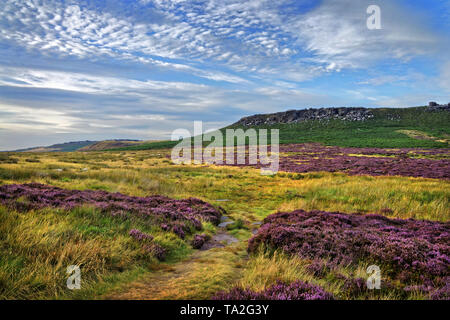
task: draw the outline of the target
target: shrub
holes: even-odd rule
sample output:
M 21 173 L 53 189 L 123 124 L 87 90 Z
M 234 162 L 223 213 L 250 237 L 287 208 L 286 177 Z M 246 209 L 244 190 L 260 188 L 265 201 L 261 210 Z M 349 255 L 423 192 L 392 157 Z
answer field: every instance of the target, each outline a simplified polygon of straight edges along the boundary
M 192 247 L 195 249 L 200 249 L 204 244 L 205 243 L 210 239 L 210 236 L 205 234 L 198 234 L 196 235 L 195 235 L 191 243 Z
M 318 286 L 298 280 L 289 284 L 279 281 L 262 291 L 257 292 L 247 289 L 236 287 L 227 292 L 218 292 L 213 298 L 213 300 L 333 300 L 333 295 L 327 292 L 322 288 Z
M 249 240 L 248 252 L 256 252 L 261 245 L 274 248 L 305 259 L 323 259 L 328 261 L 330 265 L 335 267 L 358 263 L 364 261 L 383 266 L 383 273 L 405 284 L 422 283 L 427 282 L 435 289 L 444 286 L 450 264 L 450 224 L 430 221 L 390 219 L 379 215 L 366 215 L 346 214 L 335 212 L 312 211 L 308 212 L 299 210 L 290 213 L 282 212 L 268 216 L 255 236 Z M 317 270 L 312 272 L 320 272 L 320 265 Z
M 158 224 L 166 231 L 171 230 L 181 238 L 184 238 L 186 233 L 191 233 L 191 229 L 202 230 L 202 220 L 218 224 L 223 213 L 223 209 L 214 207 L 210 204 L 195 198 L 177 200 L 162 196 L 137 197 L 97 190 L 68 190 L 42 184 L 32 183 L 23 185 L 13 184 L 0 186 L 0 203 L 21 211 L 49 207 L 56 208 L 71 209 L 85 205 L 92 206 L 112 215 L 126 219 L 136 216 L 146 219 L 153 224 Z

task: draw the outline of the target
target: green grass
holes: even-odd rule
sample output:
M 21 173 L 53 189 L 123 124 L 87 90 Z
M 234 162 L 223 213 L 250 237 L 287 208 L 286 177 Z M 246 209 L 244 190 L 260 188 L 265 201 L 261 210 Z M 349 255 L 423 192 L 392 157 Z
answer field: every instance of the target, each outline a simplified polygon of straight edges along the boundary
M 392 148 L 411 148 L 415 147 L 432 148 L 449 148 L 448 143 L 440 142 L 429 140 L 422 140 L 409 137 L 405 134 L 398 132 L 398 130 L 416 130 L 421 131 L 438 138 L 446 138 L 450 133 L 450 113 L 445 111 L 439 112 L 427 112 L 425 107 L 390 109 L 373 109 L 374 118 L 364 121 L 344 121 L 340 120 L 320 121 L 310 121 L 293 124 L 283 124 L 254 127 L 257 129 L 280 129 L 280 144 L 317 142 L 329 145 L 348 147 L 369 147 Z M 390 120 L 391 118 L 399 120 Z
M 435 112 L 428 112 L 425 107 L 416 107 L 412 108 L 384 108 L 372 109 L 375 118 L 364 121 L 346 121 L 338 120 L 320 121 L 316 120 L 290 124 L 283 124 L 256 126 L 251 128 L 258 129 L 268 129 L 268 141 L 270 141 L 270 129 L 280 129 L 280 144 L 303 143 L 315 142 L 330 145 L 346 147 L 369 147 L 392 148 L 449 148 L 448 142 L 441 142 L 437 140 L 447 140 L 450 135 L 450 112 L 445 111 Z M 178 141 L 161 141 L 157 142 L 122 148 L 116 150 L 149 150 L 171 148 L 176 145 Z M 437 138 L 436 140 L 418 139 L 411 137 L 404 133 L 398 132 L 401 130 L 415 130 Z M 249 129 L 245 127 L 230 126 L 221 130 L 224 134 L 226 129 Z M 208 145 L 209 141 L 203 144 Z
M 179 143 L 176 141 L 159 141 L 157 142 L 153 142 L 145 143 L 134 146 L 129 146 L 120 148 L 116 148 L 107 150 L 105 151 L 112 151 L 110 150 L 118 151 L 122 151 L 143 150 L 164 149 L 171 148 L 177 145 Z

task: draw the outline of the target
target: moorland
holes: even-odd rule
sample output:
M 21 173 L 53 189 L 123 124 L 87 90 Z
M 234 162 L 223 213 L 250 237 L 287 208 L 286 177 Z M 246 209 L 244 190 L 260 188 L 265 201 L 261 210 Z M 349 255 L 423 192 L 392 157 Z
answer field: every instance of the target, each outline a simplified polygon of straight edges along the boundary
M 140 143 L 113 149 L 64 152 L 0 152 L 0 299 L 372 299 L 449 299 L 450 213 L 449 111 L 430 112 L 424 107 L 402 109 L 374 109 L 374 117 L 363 121 L 319 120 L 254 126 L 258 128 L 278 128 L 280 132 L 280 172 L 267 176 L 262 175 L 256 166 L 231 166 L 206 164 L 174 164 L 170 159 L 171 141 Z M 68 290 L 66 268 L 70 265 L 79 265 L 82 273 L 81 290 Z M 380 290 L 369 290 L 366 285 L 367 266 L 380 265 L 382 280 Z

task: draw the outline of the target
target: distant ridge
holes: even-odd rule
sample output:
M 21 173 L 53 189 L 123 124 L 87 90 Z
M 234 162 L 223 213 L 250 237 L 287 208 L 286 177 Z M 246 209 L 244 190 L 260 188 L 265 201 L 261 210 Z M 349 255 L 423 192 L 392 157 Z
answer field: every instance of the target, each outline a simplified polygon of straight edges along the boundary
M 110 140 L 100 141 L 82 148 L 77 151 L 102 151 L 106 150 L 122 148 L 136 146 L 140 145 L 146 142 L 147 141 L 138 140 L 134 140 L 124 139 L 120 140 L 116 139 L 117 140 Z
M 85 141 L 76 141 L 58 144 L 56 144 L 49 146 L 41 146 L 15 150 L 12 152 L 68 152 L 75 151 L 81 148 L 88 146 L 97 142 L 98 141 L 91 141 L 87 140 Z
M 123 139 L 112 139 L 114 140 L 96 141 L 92 141 L 88 140 L 84 141 L 76 141 L 52 145 L 48 146 L 44 146 L 34 147 L 16 150 L 11 152 L 62 152 L 85 151 L 104 150 L 113 148 L 122 147 L 138 144 L 144 142 L 139 140 Z

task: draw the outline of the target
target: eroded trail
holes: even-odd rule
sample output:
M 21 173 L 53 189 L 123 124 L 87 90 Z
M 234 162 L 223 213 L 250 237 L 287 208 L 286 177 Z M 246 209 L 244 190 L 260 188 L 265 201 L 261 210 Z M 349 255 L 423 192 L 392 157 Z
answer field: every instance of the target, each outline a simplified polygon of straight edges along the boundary
M 104 297 L 106 299 L 134 299 L 149 300 L 172 299 L 208 299 L 214 294 L 219 291 L 227 288 L 239 279 L 242 268 L 247 259 L 246 246 L 246 241 L 240 241 L 220 228 L 217 233 L 202 249 L 197 251 L 188 258 L 173 265 L 164 265 L 161 269 L 134 282 L 128 284 L 118 289 Z

